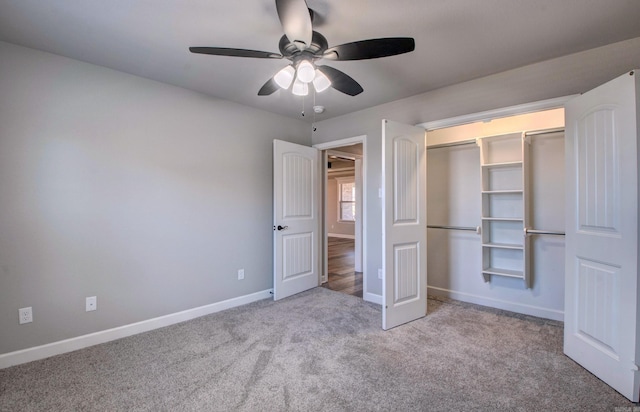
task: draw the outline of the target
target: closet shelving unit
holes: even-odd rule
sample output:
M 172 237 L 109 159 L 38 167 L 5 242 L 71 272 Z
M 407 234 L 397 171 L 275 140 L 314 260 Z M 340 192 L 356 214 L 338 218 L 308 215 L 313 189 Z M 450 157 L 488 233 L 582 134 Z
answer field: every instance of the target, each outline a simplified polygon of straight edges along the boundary
M 528 195 L 528 163 L 530 139 L 523 133 L 511 134 L 478 138 L 476 142 L 480 148 L 481 170 L 482 220 L 482 259 L 483 265 L 482 274 L 488 283 L 494 275 L 522 279 L 526 287 L 530 289 L 529 262 L 529 241 L 525 231 L 529 224 Z

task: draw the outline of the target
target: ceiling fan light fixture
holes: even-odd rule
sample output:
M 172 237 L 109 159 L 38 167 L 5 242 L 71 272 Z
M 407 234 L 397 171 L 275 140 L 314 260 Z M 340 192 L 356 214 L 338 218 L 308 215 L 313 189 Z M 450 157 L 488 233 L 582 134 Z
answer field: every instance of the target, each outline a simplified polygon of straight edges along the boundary
M 277 73 L 276 74 L 273 79 L 282 89 L 288 89 L 293 81 L 294 80 L 295 70 L 290 64 L 284 68 Z
M 319 70 L 317 68 L 315 71 L 315 78 L 313 79 L 313 83 L 315 90 L 319 93 L 327 89 L 331 86 L 331 82 L 327 76 Z
M 299 96 L 304 96 L 308 95 L 308 84 L 301 81 L 297 77 L 293 84 L 292 91 L 293 94 Z
M 339 61 L 366 60 L 398 55 L 415 51 L 415 39 L 407 37 L 398 37 L 376 38 L 361 40 L 330 47 L 326 38 L 320 33 L 314 30 L 313 22 L 314 11 L 307 6 L 307 0 L 275 0 L 276 10 L 284 33 L 278 42 L 279 53 L 255 50 L 223 47 L 189 47 L 189 52 L 207 55 L 267 59 L 287 59 L 290 63 L 265 82 L 258 92 L 258 97 L 271 95 L 281 88 L 300 96 L 308 95 L 310 86 L 314 95 L 330 87 L 349 96 L 355 96 L 363 92 L 362 86 L 347 74 L 330 66 L 322 65 L 317 66 L 320 71 L 316 71 L 316 64 L 319 60 L 328 59 Z M 308 85 L 313 82 L 313 86 Z
M 313 66 L 310 62 L 306 60 L 302 60 L 299 64 L 297 68 L 297 79 L 304 83 L 308 83 L 314 80 L 315 74 L 315 70 Z

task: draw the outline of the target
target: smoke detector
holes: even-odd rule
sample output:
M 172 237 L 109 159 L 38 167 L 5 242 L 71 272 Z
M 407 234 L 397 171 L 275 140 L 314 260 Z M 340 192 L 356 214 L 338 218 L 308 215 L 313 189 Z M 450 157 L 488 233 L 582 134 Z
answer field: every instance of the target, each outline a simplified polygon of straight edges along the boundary
M 315 105 L 317 106 L 313 106 L 313 109 L 316 114 L 320 114 L 324 112 L 325 111 L 325 107 L 320 105 Z

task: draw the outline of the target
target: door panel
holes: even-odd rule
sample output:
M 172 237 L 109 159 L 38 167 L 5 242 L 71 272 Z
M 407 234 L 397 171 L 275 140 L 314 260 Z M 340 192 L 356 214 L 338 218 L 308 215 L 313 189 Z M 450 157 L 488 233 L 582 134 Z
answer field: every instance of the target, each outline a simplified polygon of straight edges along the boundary
M 638 371 L 638 187 L 638 141 L 636 96 L 637 76 L 626 74 L 568 102 L 566 106 L 566 164 L 567 170 L 565 300 L 565 317 L 564 350 L 566 354 L 631 400 L 637 402 L 640 388 L 640 375 Z
M 274 140 L 274 293 L 274 300 L 281 299 L 317 286 L 319 281 L 318 274 L 319 221 L 318 208 L 318 153 L 316 149 L 278 140 Z
M 384 120 L 383 125 L 383 190 L 384 196 L 383 221 L 383 329 L 388 329 L 424 316 L 426 312 L 426 296 L 427 290 L 426 275 L 426 150 L 424 129 Z

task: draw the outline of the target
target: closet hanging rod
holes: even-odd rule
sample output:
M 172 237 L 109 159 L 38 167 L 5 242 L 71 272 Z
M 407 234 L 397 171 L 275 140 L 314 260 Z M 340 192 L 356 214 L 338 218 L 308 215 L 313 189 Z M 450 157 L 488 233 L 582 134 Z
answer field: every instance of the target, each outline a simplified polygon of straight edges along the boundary
M 427 150 L 434 149 L 466 145 L 475 144 L 476 142 L 476 138 L 471 138 L 473 139 L 468 139 L 454 142 L 431 145 L 427 147 Z M 535 131 L 529 131 L 523 133 L 527 136 L 532 136 L 564 132 L 565 128 L 553 128 L 551 129 L 547 129 Z
M 525 228 L 525 235 L 530 235 L 534 234 L 545 235 L 566 236 L 564 232 L 560 232 L 543 230 L 539 230 L 527 228 Z
M 436 144 L 429 146 L 427 146 L 427 150 L 434 149 L 440 149 L 445 147 L 464 146 L 471 144 L 476 144 L 476 138 L 471 139 L 461 140 L 457 142 L 446 143 Z M 529 132 L 524 132 L 525 136 L 539 136 L 545 134 L 550 134 L 564 132 L 564 127 L 556 127 L 558 128 L 551 129 L 537 130 Z
M 525 136 L 533 136 L 540 135 L 557 133 L 566 131 L 565 130 L 562 126 L 562 128 L 557 128 L 545 129 L 541 130 L 524 132 Z
M 453 142 L 449 143 L 445 143 L 433 145 L 427 147 L 427 150 L 434 149 L 449 147 L 459 146 L 466 145 L 474 144 L 476 143 L 476 139 L 475 138 Z
M 480 228 L 478 227 L 472 227 L 454 226 L 434 225 L 427 225 L 427 228 L 438 229 L 456 230 L 467 231 L 473 231 L 477 233 L 480 233 Z

